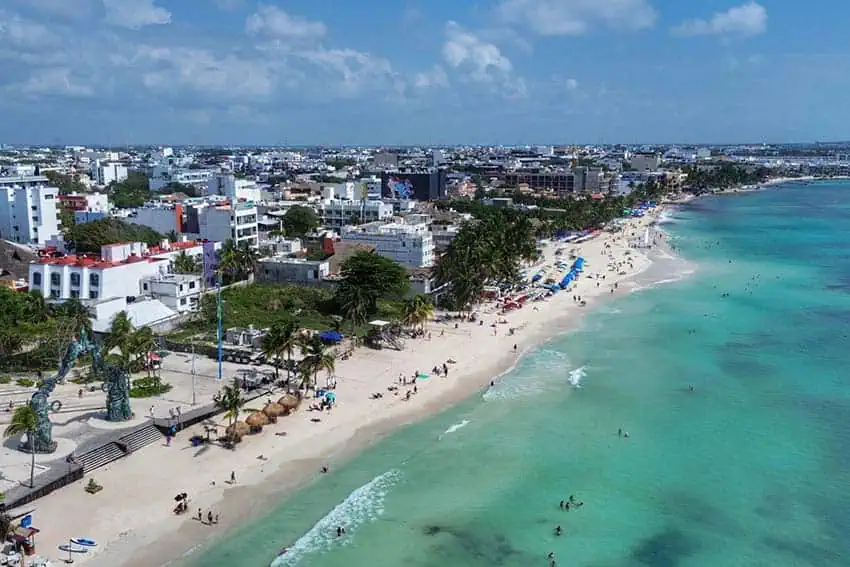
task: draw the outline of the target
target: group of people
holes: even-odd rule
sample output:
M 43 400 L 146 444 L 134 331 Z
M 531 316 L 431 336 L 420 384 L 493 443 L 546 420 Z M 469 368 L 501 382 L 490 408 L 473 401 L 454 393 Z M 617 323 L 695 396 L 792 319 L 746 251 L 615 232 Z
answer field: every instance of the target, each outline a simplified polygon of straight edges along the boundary
M 562 510 L 568 511 L 572 509 L 577 509 L 583 507 L 584 503 L 576 499 L 574 495 L 570 495 L 568 499 L 560 501 L 559 508 Z M 547 559 L 549 563 L 549 567 L 556 567 L 557 564 L 554 552 L 548 552 Z M 559 536 L 563 535 L 564 531 L 561 525 L 559 523 L 554 530 L 554 535 Z

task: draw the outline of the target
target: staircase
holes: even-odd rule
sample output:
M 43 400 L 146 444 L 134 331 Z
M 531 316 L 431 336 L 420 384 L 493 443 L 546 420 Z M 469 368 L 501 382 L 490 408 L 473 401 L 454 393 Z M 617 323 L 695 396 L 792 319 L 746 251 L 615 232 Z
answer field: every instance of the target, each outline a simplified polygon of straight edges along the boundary
M 82 465 L 84 473 L 89 473 L 94 470 L 119 459 L 125 456 L 127 453 L 118 443 L 110 442 L 88 452 L 76 456 L 75 461 Z
M 163 439 L 162 433 L 153 425 L 148 425 L 120 438 L 117 442 L 123 447 L 127 454 L 134 452 L 148 445 Z

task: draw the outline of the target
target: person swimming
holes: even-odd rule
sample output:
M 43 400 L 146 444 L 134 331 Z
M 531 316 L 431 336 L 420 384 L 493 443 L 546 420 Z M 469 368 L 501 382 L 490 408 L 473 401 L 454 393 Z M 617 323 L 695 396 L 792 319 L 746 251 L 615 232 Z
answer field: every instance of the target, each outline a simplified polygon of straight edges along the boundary
M 563 531 L 561 526 L 559 524 L 555 529 L 555 535 L 558 536 L 562 535 Z

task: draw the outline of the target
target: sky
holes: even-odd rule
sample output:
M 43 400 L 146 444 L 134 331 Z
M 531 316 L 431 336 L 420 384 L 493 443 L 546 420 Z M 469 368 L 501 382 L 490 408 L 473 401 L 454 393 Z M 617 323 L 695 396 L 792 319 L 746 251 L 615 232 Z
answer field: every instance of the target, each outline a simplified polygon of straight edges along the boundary
M 807 142 L 850 139 L 850 33 L 850 2 L 843 0 L 609 0 L 102 0 L 0 0 L 0 144 L 386 145 Z

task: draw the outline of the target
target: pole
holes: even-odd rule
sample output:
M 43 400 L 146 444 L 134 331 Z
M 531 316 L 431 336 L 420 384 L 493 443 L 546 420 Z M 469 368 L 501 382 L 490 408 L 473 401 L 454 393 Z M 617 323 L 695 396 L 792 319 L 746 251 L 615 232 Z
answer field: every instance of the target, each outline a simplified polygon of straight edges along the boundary
M 218 379 L 222 380 L 222 361 L 223 349 L 222 345 L 223 341 L 222 322 L 222 310 L 221 287 L 221 280 L 219 279 L 216 285 L 217 303 L 217 347 L 218 369 Z
M 68 559 L 66 561 L 67 564 L 70 564 L 74 562 L 74 561 L 72 557 L 72 549 L 73 543 L 72 539 L 69 539 L 68 553 L 69 553 Z
M 196 391 L 195 384 L 196 384 L 195 380 L 196 376 L 195 357 L 195 345 L 193 340 L 192 345 L 192 364 L 191 368 L 192 382 L 192 406 L 196 405 Z

